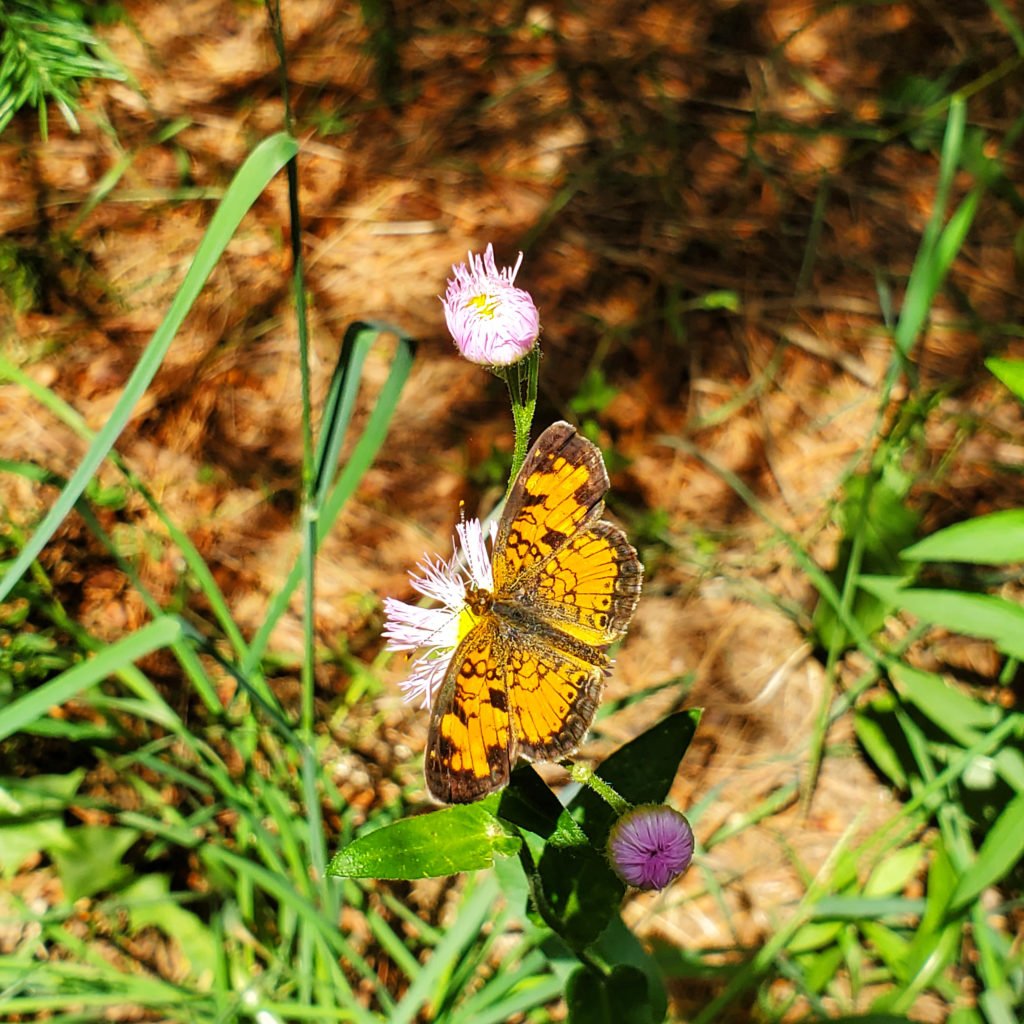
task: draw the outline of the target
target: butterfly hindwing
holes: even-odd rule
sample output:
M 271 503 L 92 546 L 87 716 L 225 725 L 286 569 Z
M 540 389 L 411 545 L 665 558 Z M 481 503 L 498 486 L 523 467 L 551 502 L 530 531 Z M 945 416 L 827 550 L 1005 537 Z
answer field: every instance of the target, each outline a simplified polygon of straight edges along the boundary
M 607 662 L 603 656 L 582 645 L 555 646 L 552 638 L 534 636 L 512 648 L 509 658 L 509 670 L 516 683 L 509 689 L 511 724 L 516 735 L 519 752 L 530 760 L 555 761 L 571 755 L 579 747 L 591 725 L 599 703 Z
M 605 521 L 599 521 L 592 527 L 570 538 L 569 542 L 546 559 L 536 576 L 529 606 L 532 613 L 547 624 L 587 644 L 602 648 L 623 637 L 638 603 L 642 583 L 643 569 L 636 552 L 619 528 Z

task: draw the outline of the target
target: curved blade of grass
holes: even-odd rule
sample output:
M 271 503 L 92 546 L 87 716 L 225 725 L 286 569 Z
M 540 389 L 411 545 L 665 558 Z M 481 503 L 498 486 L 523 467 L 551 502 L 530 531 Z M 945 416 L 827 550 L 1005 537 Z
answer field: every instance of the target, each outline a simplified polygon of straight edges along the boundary
M 316 526 L 317 548 L 332 527 L 341 510 L 374 460 L 386 437 L 388 426 L 411 368 L 414 352 L 413 340 L 403 333 L 398 335 L 398 343 L 387 379 L 377 398 L 362 435 L 333 486 L 326 493 L 319 507 Z M 302 578 L 303 564 L 298 560 L 268 609 L 267 616 L 252 642 L 241 669 L 242 676 L 252 673 L 259 664 L 274 627 L 286 610 L 293 592 Z M 353 349 L 353 361 L 357 360 L 360 347 L 370 347 L 383 331 L 392 332 L 394 328 L 376 324 L 365 325 L 373 334 L 359 335 Z M 350 410 L 346 414 L 343 395 L 333 415 L 330 432 L 341 433 L 346 427 Z M 321 447 L 324 468 L 331 464 L 326 461 L 328 453 L 334 450 L 333 441 L 325 441 Z M 355 388 L 359 379 L 353 374 L 345 374 L 345 388 Z
M 908 282 L 894 337 L 897 348 L 904 357 L 908 355 L 926 322 L 935 296 L 962 244 L 976 212 L 981 193 L 980 187 L 972 191 L 963 201 L 943 228 L 942 223 L 955 172 L 959 166 L 966 121 L 966 104 L 961 96 L 952 96 L 940 160 L 940 175 L 932 215 L 924 232 Z
M 158 649 L 175 643 L 182 635 L 182 623 L 177 617 L 167 616 L 155 621 L 108 647 L 93 657 L 73 667 L 19 699 L 0 711 L 0 741 L 45 715 L 51 707 L 62 704 L 86 689 L 123 669 L 127 665 Z
M 126 385 L 122 396 L 68 483 L 33 535 L 0 582 L 0 602 L 10 593 L 14 585 L 35 559 L 69 512 L 125 427 L 135 406 L 146 390 L 166 356 L 169 346 L 243 217 L 277 172 L 297 151 L 298 144 L 292 136 L 279 133 L 262 142 L 250 155 L 236 175 L 217 209 L 167 314 L 153 336 Z
M 988 830 L 976 860 L 958 880 L 952 899 L 952 910 L 960 909 L 973 901 L 985 888 L 998 882 L 1019 863 L 1024 853 L 1024 794 L 1018 794 L 1006 807 Z

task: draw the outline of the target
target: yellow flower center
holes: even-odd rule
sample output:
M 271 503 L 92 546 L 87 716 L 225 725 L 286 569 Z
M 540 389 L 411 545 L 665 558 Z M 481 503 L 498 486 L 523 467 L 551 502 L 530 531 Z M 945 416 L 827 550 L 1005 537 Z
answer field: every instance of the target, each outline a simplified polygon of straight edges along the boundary
M 501 301 L 498 297 L 485 292 L 466 300 L 465 307 L 472 307 L 478 315 L 491 319 L 494 319 Z

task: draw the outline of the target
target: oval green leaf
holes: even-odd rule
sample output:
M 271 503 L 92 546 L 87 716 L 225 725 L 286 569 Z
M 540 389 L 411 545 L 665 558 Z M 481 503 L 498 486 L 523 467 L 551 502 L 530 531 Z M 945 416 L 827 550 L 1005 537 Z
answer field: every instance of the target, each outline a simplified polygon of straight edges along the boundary
M 334 856 L 326 873 L 333 876 L 408 880 L 444 876 L 492 867 L 496 856 L 512 856 L 518 852 L 522 840 L 480 804 L 451 807 L 395 822 L 356 839 Z
M 984 889 L 999 882 L 1019 863 L 1024 855 L 1024 794 L 1018 794 L 1006 807 L 988 831 L 975 861 L 958 880 L 952 901 L 954 908 L 961 908 L 973 902 Z
M 943 561 L 993 565 L 1024 561 L 1024 509 L 1012 509 L 992 513 L 954 524 L 931 535 L 904 549 L 901 553 L 902 558 L 920 561 Z

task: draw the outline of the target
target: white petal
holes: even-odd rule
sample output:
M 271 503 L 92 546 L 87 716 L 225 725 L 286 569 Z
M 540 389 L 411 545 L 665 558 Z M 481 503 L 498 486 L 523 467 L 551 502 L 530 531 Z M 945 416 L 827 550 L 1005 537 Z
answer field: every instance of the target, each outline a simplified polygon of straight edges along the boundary
M 420 706 L 425 708 L 430 706 L 437 690 L 443 682 L 450 660 L 450 650 L 443 654 L 432 651 L 418 658 L 413 664 L 408 678 L 399 684 L 406 701 L 411 702 L 419 698 Z
M 479 520 L 472 518 L 460 523 L 456 527 L 464 554 L 471 580 L 476 587 L 492 591 L 494 587 L 491 559 L 485 542 L 483 529 Z
M 427 557 L 418 564 L 419 575 L 411 574 L 410 579 L 411 584 L 416 591 L 444 605 L 450 610 L 461 609 L 465 602 L 465 582 L 455 569 L 452 562 L 446 562 L 438 558 Z
M 453 648 L 458 641 L 458 614 L 446 608 L 425 609 L 388 597 L 384 602 L 386 621 L 382 633 L 390 650 L 413 650 L 424 647 L 437 648 Z

